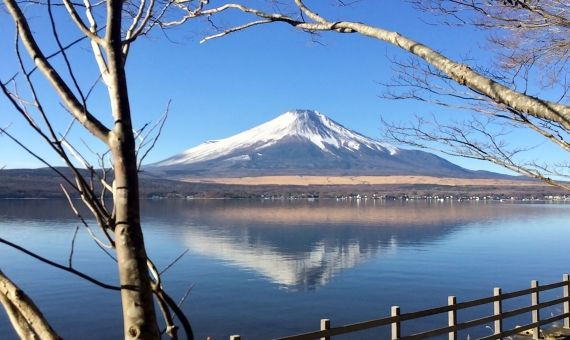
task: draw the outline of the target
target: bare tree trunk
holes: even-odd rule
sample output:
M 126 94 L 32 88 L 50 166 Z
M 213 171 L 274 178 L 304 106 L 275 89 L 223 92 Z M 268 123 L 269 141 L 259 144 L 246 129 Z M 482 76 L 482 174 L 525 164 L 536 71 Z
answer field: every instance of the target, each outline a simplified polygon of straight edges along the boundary
M 145 250 L 143 236 L 140 223 L 140 213 L 138 195 L 138 178 L 134 153 L 133 149 L 128 146 L 134 142 L 132 133 L 127 127 L 131 125 L 125 122 L 117 124 L 110 137 L 114 141 L 111 149 L 115 166 L 115 203 L 116 215 L 115 240 L 120 281 L 123 309 L 125 339 L 159 339 L 158 327 L 156 321 L 153 299 L 147 265 L 147 256 Z
M 114 127 L 110 133 L 108 143 L 110 147 L 114 163 L 115 177 L 114 187 L 115 221 L 115 237 L 119 274 L 121 286 L 125 288 L 121 292 L 122 297 L 125 339 L 156 339 L 160 337 L 154 308 L 153 297 L 147 265 L 147 261 L 140 219 L 137 161 L 135 153 L 136 147 L 132 127 L 131 116 L 122 50 L 121 27 L 122 0 L 111 0 L 107 2 L 108 20 L 107 24 L 108 28 L 105 48 L 108 56 L 109 78 L 108 88 L 114 120 Z
M 115 240 L 120 281 L 122 288 L 122 297 L 125 339 L 155 339 L 159 337 L 154 308 L 153 299 L 147 265 L 147 256 L 145 251 L 143 235 L 141 230 L 138 185 L 138 177 L 134 152 L 134 140 L 128 119 L 117 123 L 110 136 L 111 146 L 115 169 L 114 202 L 116 215 Z M 128 109 L 128 104 L 118 104 L 119 107 L 124 106 Z M 113 99 L 120 103 L 125 101 L 118 99 Z

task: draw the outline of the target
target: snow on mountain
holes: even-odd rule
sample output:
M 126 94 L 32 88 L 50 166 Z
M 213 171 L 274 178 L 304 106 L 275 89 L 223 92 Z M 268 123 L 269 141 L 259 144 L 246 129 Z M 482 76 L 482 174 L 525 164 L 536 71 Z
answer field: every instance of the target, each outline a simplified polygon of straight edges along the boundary
M 387 152 L 394 156 L 399 150 L 391 145 L 379 142 L 350 130 L 330 119 L 320 112 L 309 110 L 296 110 L 284 113 L 272 120 L 251 129 L 225 139 L 209 141 L 187 150 L 181 154 L 155 164 L 157 166 L 167 166 L 189 164 L 210 160 L 229 155 L 237 150 L 254 147 L 260 153 L 264 149 L 273 145 L 286 138 L 299 138 L 309 141 L 325 152 L 330 152 L 331 148 L 355 151 L 365 148 L 383 152 Z M 227 160 L 251 159 L 248 155 L 240 155 Z
M 476 172 L 462 168 L 440 157 L 425 151 L 401 149 L 362 135 L 347 128 L 316 111 L 308 110 L 297 110 L 284 113 L 272 120 L 246 131 L 224 139 L 208 141 L 179 154 L 144 168 L 146 172 L 159 176 L 175 179 L 190 177 L 230 177 L 298 175 L 315 176 L 356 176 L 417 175 L 464 178 L 495 178 L 496 174 Z

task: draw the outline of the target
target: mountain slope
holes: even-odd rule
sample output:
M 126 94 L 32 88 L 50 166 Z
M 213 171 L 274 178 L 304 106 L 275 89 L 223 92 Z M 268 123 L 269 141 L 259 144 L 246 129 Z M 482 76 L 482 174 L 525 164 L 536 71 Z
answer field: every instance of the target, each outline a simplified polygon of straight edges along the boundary
M 350 130 L 330 119 L 323 114 L 312 110 L 296 110 L 285 113 L 270 121 L 236 135 L 220 140 L 206 142 L 160 162 L 148 166 L 145 170 L 156 175 L 172 178 L 197 177 L 224 177 L 302 175 L 359 176 L 410 175 L 468 178 L 497 178 L 506 176 L 485 172 L 478 172 L 465 169 L 433 154 L 424 151 L 400 149 L 386 143 L 382 143 Z

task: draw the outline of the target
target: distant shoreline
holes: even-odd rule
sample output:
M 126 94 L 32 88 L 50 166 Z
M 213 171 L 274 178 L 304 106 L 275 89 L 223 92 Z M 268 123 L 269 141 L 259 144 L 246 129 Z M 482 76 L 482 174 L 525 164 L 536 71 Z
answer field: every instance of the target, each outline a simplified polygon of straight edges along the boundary
M 277 176 L 220 178 L 188 177 L 177 180 L 163 179 L 149 176 L 142 173 L 140 177 L 140 198 L 146 199 L 176 198 L 180 199 L 217 198 L 221 199 L 238 198 L 318 198 L 373 197 L 384 197 L 388 199 L 434 197 L 445 197 L 452 196 L 456 199 L 484 198 L 503 199 L 517 198 L 538 199 L 550 196 L 566 197 L 570 192 L 550 186 L 539 181 L 522 178 L 494 179 L 477 179 L 416 176 Z M 59 185 L 65 182 L 49 169 L 0 170 L 0 198 L 31 199 L 65 198 Z M 99 191 L 100 187 L 96 185 L 94 190 Z M 63 169 L 64 173 L 68 173 L 67 169 Z M 78 195 L 72 193 L 73 198 Z
M 235 200 L 306 200 L 310 201 L 315 200 L 337 200 L 350 201 L 363 200 L 398 201 L 411 202 L 415 201 L 438 202 L 463 202 L 467 201 L 474 202 L 537 202 L 545 202 L 570 203 L 570 193 L 568 197 L 560 196 L 549 198 L 544 197 L 530 199 L 521 197 L 517 198 L 500 198 L 501 194 L 497 197 L 480 199 L 470 198 L 463 198 L 455 196 L 437 198 L 433 197 L 421 197 L 405 195 L 403 196 L 391 196 L 393 195 L 372 197 L 365 196 L 361 197 L 353 196 L 334 197 L 330 196 L 317 197 L 299 196 L 284 197 L 282 196 L 275 196 L 271 197 L 267 196 L 241 197 L 191 197 L 173 196 L 155 197 L 141 197 L 140 201 L 180 200 L 193 201 L 191 200 L 202 201 Z M 69 201 L 64 197 L 0 197 L 0 201 L 41 201 L 54 200 Z M 78 197 L 74 197 L 73 200 L 82 200 Z

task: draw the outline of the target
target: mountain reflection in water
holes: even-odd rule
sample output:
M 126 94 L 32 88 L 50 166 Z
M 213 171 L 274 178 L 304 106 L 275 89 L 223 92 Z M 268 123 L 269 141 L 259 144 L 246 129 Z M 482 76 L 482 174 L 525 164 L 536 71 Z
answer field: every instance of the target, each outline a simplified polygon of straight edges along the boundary
M 521 218 L 521 209 L 507 204 L 487 203 L 435 203 L 423 202 L 409 203 L 371 200 L 350 202 L 322 201 L 313 202 L 301 201 L 265 201 L 261 204 L 253 204 L 249 201 L 229 201 L 211 200 L 207 201 L 177 202 L 166 205 L 159 202 L 148 202 L 144 207 L 144 212 L 153 218 L 168 219 L 170 226 L 184 225 L 183 230 L 179 230 L 184 244 L 193 252 L 223 261 L 241 268 L 254 271 L 273 282 L 287 288 L 309 289 L 328 284 L 333 277 L 345 269 L 351 268 L 368 259 L 379 257 L 395 252 L 398 247 L 415 246 L 434 242 L 450 233 L 459 225 L 475 221 L 480 222 L 515 215 Z M 530 209 L 522 212 L 530 216 L 534 212 Z

